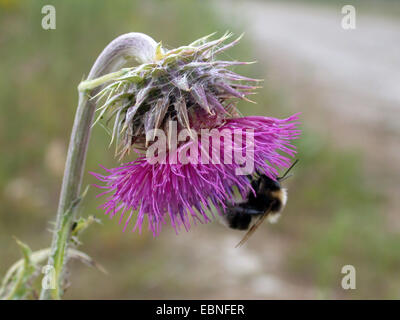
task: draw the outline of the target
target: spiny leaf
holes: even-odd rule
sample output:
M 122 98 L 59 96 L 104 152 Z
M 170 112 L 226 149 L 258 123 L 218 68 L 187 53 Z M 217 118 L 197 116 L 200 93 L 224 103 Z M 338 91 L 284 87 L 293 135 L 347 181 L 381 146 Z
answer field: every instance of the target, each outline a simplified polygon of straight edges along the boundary
M 31 256 L 32 252 L 28 245 L 27 245 L 18 239 L 14 237 L 16 242 L 19 247 L 23 257 L 19 268 L 12 267 L 7 273 L 3 281 L 2 286 L 0 289 L 0 297 L 7 300 L 22 299 L 31 293 L 32 289 L 29 283 L 28 283 L 36 269 L 35 263 L 32 261 Z
M 71 236 L 76 237 L 78 236 L 92 224 L 95 223 L 101 223 L 101 221 L 97 218 L 95 216 L 91 215 L 86 218 L 81 217 L 76 221 L 73 224 L 71 232 Z

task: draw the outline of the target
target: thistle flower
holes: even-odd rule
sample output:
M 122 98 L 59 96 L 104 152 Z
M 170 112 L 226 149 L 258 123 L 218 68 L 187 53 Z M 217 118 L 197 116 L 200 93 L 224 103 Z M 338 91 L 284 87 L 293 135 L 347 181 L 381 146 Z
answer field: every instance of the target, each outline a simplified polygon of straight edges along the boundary
M 207 146 L 203 145 L 204 140 L 194 139 L 180 146 L 176 151 L 177 156 L 171 158 L 178 161 L 172 164 L 168 153 L 164 163 L 154 163 L 143 157 L 114 169 L 105 169 L 109 175 L 91 173 L 106 185 L 98 187 L 106 190 L 99 195 L 110 194 L 107 200 L 101 207 L 112 217 L 120 213 L 120 224 L 127 213 L 125 229 L 134 216 L 136 210 L 138 210 L 134 230 L 138 228 L 140 232 L 146 216 L 148 221 L 148 226 L 155 237 L 159 234 L 162 225 L 169 220 L 177 233 L 182 225 L 187 231 L 191 224 L 210 222 L 207 212 L 211 212 L 214 207 L 220 210 L 225 208 L 228 202 L 235 202 L 234 191 L 236 187 L 243 198 L 251 189 L 249 176 L 236 174 L 241 165 L 234 156 L 231 162 L 205 163 L 201 152 L 204 148 L 212 153 L 213 145 L 207 142 Z M 227 119 L 223 124 L 216 128 L 219 133 L 227 131 L 233 134 L 240 130 L 243 139 L 238 142 L 234 139 L 231 143 L 224 143 L 217 152 L 230 154 L 234 153 L 244 155 L 255 164 L 248 174 L 252 175 L 255 171 L 264 173 L 273 179 L 278 175 L 277 169 L 289 168 L 290 159 L 281 152 L 293 157 L 296 152 L 291 140 L 297 138 L 300 132 L 297 128 L 299 118 L 295 115 L 284 120 L 257 116 Z M 193 144 L 197 150 L 196 160 L 185 164 L 180 161 L 179 153 L 186 152 Z M 248 143 L 248 135 L 253 136 L 252 143 Z M 254 152 L 250 152 L 250 148 L 254 148 Z
M 209 213 L 216 209 L 221 214 L 228 203 L 235 201 L 235 189 L 244 198 L 251 189 L 251 176 L 256 172 L 265 174 L 275 180 L 279 169 L 290 167 L 290 159 L 280 153 L 292 156 L 296 153 L 290 141 L 298 136 L 297 115 L 283 120 L 265 117 L 241 117 L 235 105 L 238 99 L 248 100 L 246 96 L 258 87 L 253 83 L 259 81 L 233 73 L 228 67 L 248 63 L 216 60 L 216 55 L 236 44 L 240 38 L 228 44 L 223 44 L 232 34 L 225 34 L 222 38 L 212 41 L 207 36 L 183 47 L 166 51 L 158 43 L 153 61 L 134 68 L 126 68 L 106 76 L 107 81 L 112 81 L 95 96 L 101 106 L 97 109 L 98 115 L 96 122 L 106 116 L 107 122 L 114 119 L 111 142 L 115 141 L 118 154 L 122 157 L 131 150 L 138 152 L 151 149 L 156 143 L 149 146 L 147 138 L 153 134 L 151 130 L 161 128 L 168 134 L 168 143 L 163 153 L 146 157 L 142 155 L 134 161 L 113 169 L 106 169 L 107 175 L 91 173 L 106 185 L 96 186 L 105 190 L 100 195 L 108 194 L 107 201 L 101 206 L 110 217 L 120 214 L 120 223 L 126 218 L 124 231 L 136 215 L 136 221 L 134 228 L 140 231 L 147 215 L 148 225 L 154 236 L 158 235 L 162 226 L 169 219 L 176 233 L 183 225 L 187 231 L 193 223 L 210 221 Z M 170 121 L 177 123 L 177 131 L 188 129 L 190 140 L 171 144 Z M 199 133 L 204 129 L 215 129 L 218 143 L 214 146 L 213 135 L 204 140 Z M 240 139 L 225 139 L 226 132 L 231 137 L 237 137 L 239 132 Z M 220 161 L 220 154 L 228 155 L 228 160 Z M 246 163 L 243 169 L 244 154 Z M 218 154 L 217 160 L 213 155 Z M 246 164 L 251 163 L 250 169 Z
M 214 119 L 213 125 L 220 123 L 223 118 L 238 115 L 233 99 L 240 99 L 249 100 L 245 97 L 250 94 L 257 86 L 245 82 L 253 83 L 261 80 L 248 78 L 235 73 L 227 68 L 231 66 L 249 64 L 245 62 L 215 60 L 216 55 L 237 44 L 241 37 L 234 41 L 224 45 L 225 41 L 233 35 L 226 34 L 218 40 L 208 41 L 211 35 L 202 38 L 188 45 L 167 51 L 163 49 L 160 42 L 157 47 L 154 61 L 136 67 L 122 69 L 107 78 L 112 81 L 94 97 L 98 99 L 97 103 L 101 106 L 97 109 L 98 115 L 95 123 L 105 117 L 107 122 L 114 120 L 111 143 L 115 141 L 117 147 L 116 152 L 121 158 L 131 150 L 133 145 L 136 149 L 145 149 L 147 146 L 145 137 L 149 130 L 163 128 L 167 120 L 177 120 L 180 128 L 190 129 L 192 120 L 193 114 L 199 114 L 199 110 L 204 110 L 205 118 Z

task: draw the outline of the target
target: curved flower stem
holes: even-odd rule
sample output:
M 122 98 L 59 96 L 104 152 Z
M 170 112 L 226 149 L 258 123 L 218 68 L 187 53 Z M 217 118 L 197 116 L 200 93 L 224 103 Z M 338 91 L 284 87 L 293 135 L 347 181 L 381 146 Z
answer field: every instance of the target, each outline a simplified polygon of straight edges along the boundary
M 47 263 L 54 268 L 55 284 L 55 289 L 48 289 L 42 288 L 40 299 L 60 299 L 62 295 L 62 287 L 64 268 L 66 261 L 66 251 L 69 243 L 71 227 L 75 218 L 75 214 L 79 201 L 80 190 L 85 164 L 87 150 L 95 108 L 94 103 L 89 100 L 89 93 L 94 94 L 98 89 L 91 90 L 94 86 L 79 85 L 79 100 L 69 145 L 61 191 L 57 213 L 56 226 L 52 239 L 51 252 Z M 118 37 L 111 42 L 101 53 L 94 64 L 88 76 L 87 80 L 92 80 L 117 70 L 121 68 L 129 58 L 134 58 L 140 63 L 148 63 L 154 60 L 155 52 L 157 44 L 151 37 L 141 33 L 129 33 Z M 107 76 L 102 80 L 107 81 Z

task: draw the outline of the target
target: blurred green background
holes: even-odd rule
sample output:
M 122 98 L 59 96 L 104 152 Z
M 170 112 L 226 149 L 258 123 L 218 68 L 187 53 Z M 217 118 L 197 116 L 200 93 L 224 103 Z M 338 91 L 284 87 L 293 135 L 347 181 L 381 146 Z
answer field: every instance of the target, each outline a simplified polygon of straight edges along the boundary
M 257 27 L 261 35 L 268 33 L 257 24 L 261 17 L 251 19 L 255 9 L 259 14 L 270 5 L 278 12 L 322 12 L 316 23 L 330 12 L 337 16 L 339 28 L 341 1 L 272 2 L 262 1 L 245 3 L 237 10 L 236 1 L 40 1 L 0 0 L 0 203 L 0 276 L 4 275 L 7 268 L 21 256 L 12 236 L 16 236 L 35 250 L 48 247 L 51 237 L 50 230 L 54 221 L 67 147 L 77 101 L 77 86 L 103 48 L 114 38 L 123 33 L 134 31 L 148 34 L 168 48 L 179 47 L 216 30 L 220 36 L 228 29 L 239 35 L 245 29 L 246 35 L 239 45 L 227 53 L 224 57 L 242 60 L 258 60 L 258 64 L 235 68 L 241 74 L 267 79 L 255 98 L 257 105 L 242 103 L 240 107 L 244 114 L 256 114 L 283 117 L 301 111 L 303 135 L 297 142 L 300 162 L 293 177 L 285 183 L 289 189 L 289 203 L 280 221 L 277 225 L 264 225 L 242 249 L 233 249 L 243 235 L 225 228 L 216 222 L 198 226 L 177 236 L 171 228 L 164 227 L 160 237 L 155 239 L 146 231 L 141 235 L 123 231 L 117 219 L 110 220 L 97 208 L 104 199 L 95 199 L 98 190 L 91 187 L 79 210 L 82 216 L 95 215 L 102 220 L 102 225 L 94 225 L 83 235 L 81 248 L 109 271 L 108 276 L 74 261 L 70 262 L 69 287 L 66 292 L 65 299 L 141 299 L 228 298 L 259 299 L 292 298 L 296 299 L 327 298 L 398 298 L 400 293 L 400 279 L 398 275 L 400 264 L 400 225 L 398 195 L 398 150 L 399 132 L 382 119 L 360 121 L 359 116 L 346 113 L 347 101 L 369 101 L 363 94 L 373 90 L 372 85 L 361 83 L 356 95 L 350 91 L 342 95 L 352 98 L 341 102 L 342 90 L 330 82 L 323 88 L 312 63 L 293 62 L 289 51 L 281 54 L 272 30 L 270 42 L 261 37 L 258 42 L 252 27 Z M 392 22 L 394 35 L 399 29 L 399 2 L 393 1 L 353 1 L 359 8 L 360 30 L 372 19 Z M 99 164 L 109 167 L 116 165 L 112 150 L 107 150 L 108 136 L 98 125 L 93 131 L 85 171 L 100 171 Z M 342 266 L 352 264 L 357 270 L 357 290 L 341 289 Z M 56 30 L 43 30 L 41 8 L 48 3 L 56 7 Z M 394 43 L 394 39 L 379 39 L 372 32 L 370 38 L 381 43 Z M 86 173 L 84 185 L 94 183 L 94 178 Z M 398 111 L 393 108 L 392 119 L 398 120 Z M 283 39 L 287 45 L 292 41 L 291 37 Z M 327 79 L 334 73 L 324 72 Z M 325 106 L 338 105 L 338 110 Z M 280 26 L 276 25 L 277 40 Z M 367 53 L 359 50 L 360 57 Z M 378 111 L 387 114 L 387 109 Z

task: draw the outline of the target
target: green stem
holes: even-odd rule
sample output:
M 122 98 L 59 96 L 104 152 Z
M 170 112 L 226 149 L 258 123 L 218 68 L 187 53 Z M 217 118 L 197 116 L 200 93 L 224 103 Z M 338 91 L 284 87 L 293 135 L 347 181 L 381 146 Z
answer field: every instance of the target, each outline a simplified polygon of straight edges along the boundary
M 75 219 L 77 204 L 76 202 L 79 197 L 82 180 L 85 164 L 87 149 L 90 137 L 92 123 L 95 110 L 95 104 L 88 99 L 90 93 L 93 95 L 98 88 L 94 89 L 93 85 L 80 87 L 78 106 L 71 135 L 57 213 L 56 226 L 52 239 L 51 252 L 47 263 L 54 268 L 56 289 L 46 289 L 42 288 L 40 299 L 61 299 L 63 279 L 66 260 L 66 251 L 68 247 L 72 225 Z M 94 64 L 88 76 L 87 80 L 92 80 L 119 69 L 131 58 L 135 58 L 140 63 L 148 63 L 153 61 L 157 44 L 153 39 L 146 35 L 139 33 L 128 33 L 113 40 L 101 53 Z M 96 84 L 102 84 L 98 82 Z

